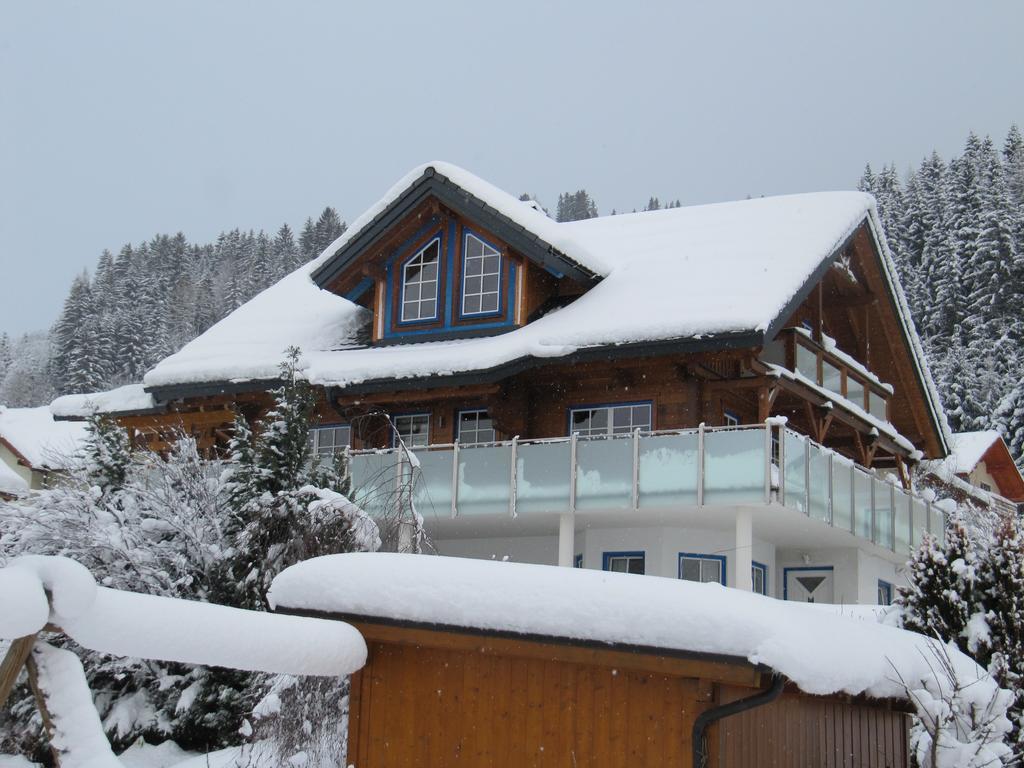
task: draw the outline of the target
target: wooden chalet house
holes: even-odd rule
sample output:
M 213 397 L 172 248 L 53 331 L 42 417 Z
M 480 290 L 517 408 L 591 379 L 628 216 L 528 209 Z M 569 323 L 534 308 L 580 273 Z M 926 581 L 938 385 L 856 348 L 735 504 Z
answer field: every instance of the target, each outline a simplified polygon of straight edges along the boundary
M 399 478 L 410 461 L 421 469 L 414 500 L 439 553 L 712 581 L 788 599 L 862 604 L 889 600 L 909 551 L 926 531 L 943 534 L 943 514 L 911 489 L 911 466 L 949 454 L 945 420 L 869 195 L 843 192 L 788 196 L 556 223 L 532 202 L 523 202 L 458 167 L 437 162 L 414 169 L 316 259 L 262 293 L 146 374 L 143 385 L 89 397 L 90 405 L 114 414 L 158 449 L 172 429 L 184 427 L 212 452 L 226 441 L 235 408 L 258 420 L 288 346 L 300 347 L 302 373 L 320 393 L 315 452 L 351 451 L 357 501 L 373 512 L 385 477 Z M 54 402 L 58 415 L 79 414 L 87 402 L 78 396 Z M 400 437 L 415 459 L 395 447 Z

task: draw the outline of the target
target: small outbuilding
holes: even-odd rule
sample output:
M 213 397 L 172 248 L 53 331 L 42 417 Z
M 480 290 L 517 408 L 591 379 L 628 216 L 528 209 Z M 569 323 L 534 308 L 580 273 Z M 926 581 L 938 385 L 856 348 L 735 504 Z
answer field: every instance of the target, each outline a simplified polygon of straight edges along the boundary
M 936 650 L 927 638 L 878 623 L 875 615 L 843 615 L 838 608 L 783 602 L 717 585 L 599 571 L 428 556 L 377 553 L 338 555 L 314 559 L 285 570 L 274 582 L 269 598 L 278 611 L 343 620 L 359 629 L 368 646 L 367 664 L 351 678 L 348 763 L 358 768 L 393 766 L 787 766 L 909 766 L 908 729 L 912 708 L 905 685 L 926 690 Z M 980 670 L 966 657 L 956 654 L 950 662 L 966 676 L 980 677 Z

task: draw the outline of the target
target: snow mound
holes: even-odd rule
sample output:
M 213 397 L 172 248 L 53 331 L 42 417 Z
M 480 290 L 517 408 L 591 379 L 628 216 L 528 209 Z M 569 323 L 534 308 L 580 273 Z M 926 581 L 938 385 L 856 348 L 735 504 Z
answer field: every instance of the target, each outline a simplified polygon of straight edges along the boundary
M 599 571 L 418 555 L 356 553 L 321 557 L 288 568 L 274 580 L 268 597 L 275 608 L 296 609 L 541 636 L 734 656 L 775 669 L 807 693 L 863 695 L 882 698 L 905 698 L 905 690 L 894 671 L 910 682 L 931 678 L 934 652 L 946 650 L 934 641 L 914 633 L 803 604 L 787 602 L 723 587 L 648 576 L 643 577 Z M 959 677 L 994 693 L 995 685 L 973 661 L 954 649 L 950 652 Z

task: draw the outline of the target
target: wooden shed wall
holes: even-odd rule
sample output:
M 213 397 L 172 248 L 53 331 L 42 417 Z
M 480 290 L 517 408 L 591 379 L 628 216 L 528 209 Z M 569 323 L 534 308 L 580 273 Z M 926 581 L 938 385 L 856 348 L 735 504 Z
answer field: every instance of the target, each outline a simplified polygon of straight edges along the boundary
M 353 679 L 348 762 L 358 768 L 381 768 L 393 766 L 556 766 L 560 768 L 593 767 L 691 766 L 690 735 L 694 717 L 712 703 L 699 692 L 698 680 L 655 672 L 553 660 L 370 642 L 370 662 Z
M 881 706 L 842 699 L 812 697 L 788 692 L 773 703 L 721 720 L 710 735 L 720 758 L 711 764 L 725 768 L 908 768 L 908 714 Z M 750 694 L 748 690 L 727 691 L 724 702 Z

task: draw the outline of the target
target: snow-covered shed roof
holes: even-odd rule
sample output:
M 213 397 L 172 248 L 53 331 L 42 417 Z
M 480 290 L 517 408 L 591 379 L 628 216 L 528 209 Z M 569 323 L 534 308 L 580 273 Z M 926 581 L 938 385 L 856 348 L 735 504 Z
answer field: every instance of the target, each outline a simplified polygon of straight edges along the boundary
M 995 481 L 997 487 L 993 490 L 1013 502 L 1024 502 L 1024 480 L 1001 434 L 994 430 L 970 432 L 952 434 L 950 455 L 944 459 L 929 462 L 927 466 L 929 472 L 944 482 L 989 504 L 990 498 L 987 492 L 973 486 L 961 478 L 970 475 L 983 460 L 988 472 Z
M 421 555 L 354 553 L 316 558 L 288 568 L 275 579 L 267 598 L 277 610 L 297 610 L 348 617 L 569 640 L 739 657 L 781 673 L 807 693 L 822 695 L 840 693 L 887 698 L 906 697 L 894 669 L 908 682 L 931 678 L 936 643 L 924 636 L 805 604 L 787 602 L 712 584 L 592 570 Z M 951 660 L 964 680 L 983 678 L 985 674 L 973 661 L 953 649 Z
M 754 344 L 783 314 L 820 267 L 871 214 L 874 199 L 860 192 L 838 192 L 774 197 L 557 223 L 532 206 L 451 164 L 436 162 L 412 170 L 318 257 L 248 302 L 177 353 L 158 363 L 143 379 L 148 389 L 185 384 L 274 379 L 285 348 L 294 344 L 304 351 L 304 374 L 314 383 L 344 386 L 368 381 L 486 370 L 525 359 L 563 357 L 585 348 L 744 335 Z M 600 279 L 597 284 L 571 305 L 500 337 L 437 341 L 394 348 L 359 348 L 356 334 L 369 319 L 368 311 L 319 287 L 313 278 L 386 217 L 405 192 L 427 175 L 443 179 L 473 199 L 479 208 L 499 213 L 509 224 L 526 232 L 563 263 Z M 608 310 L 628 306 L 629 312 Z
M 31 468 L 51 470 L 67 468 L 69 461 L 76 453 L 86 435 L 86 425 L 72 422 L 56 421 L 48 406 L 29 408 L 9 408 L 0 406 L 0 440 Z

